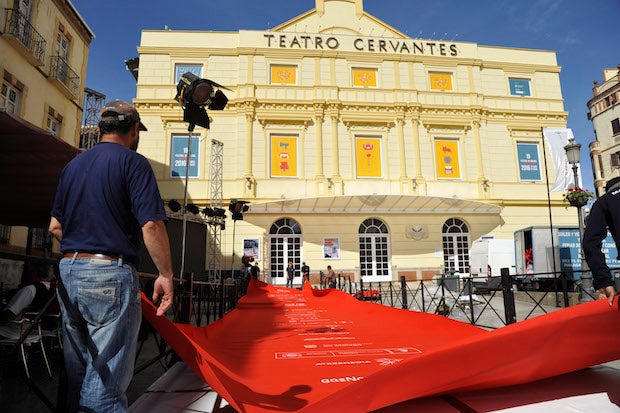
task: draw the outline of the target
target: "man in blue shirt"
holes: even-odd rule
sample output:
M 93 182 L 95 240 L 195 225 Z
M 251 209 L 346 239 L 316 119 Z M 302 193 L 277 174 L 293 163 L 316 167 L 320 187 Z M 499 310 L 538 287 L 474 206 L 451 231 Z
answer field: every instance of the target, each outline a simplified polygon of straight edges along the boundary
M 61 175 L 52 212 L 49 230 L 61 243 L 60 279 L 58 295 L 63 317 L 63 348 L 68 378 L 69 411 L 125 412 L 127 408 L 126 390 L 132 378 L 138 331 L 141 320 L 141 310 L 138 275 L 136 270 L 141 236 L 159 272 L 154 284 L 153 300 L 159 305 L 157 315 L 163 315 L 170 307 L 173 300 L 173 277 L 169 241 L 165 226 L 166 216 L 153 171 L 147 159 L 136 152 L 140 130 L 146 130 L 135 108 L 125 101 L 114 101 L 105 105 L 100 112 L 101 141 L 93 148 L 79 155 L 66 166 Z

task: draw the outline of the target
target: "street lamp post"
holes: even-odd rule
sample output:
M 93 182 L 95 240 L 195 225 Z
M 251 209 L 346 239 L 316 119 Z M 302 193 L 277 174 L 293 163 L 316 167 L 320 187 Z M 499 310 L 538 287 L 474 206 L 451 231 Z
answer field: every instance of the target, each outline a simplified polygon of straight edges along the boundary
M 582 244 L 584 233 L 584 224 L 582 208 L 586 203 L 578 203 L 573 206 L 576 206 L 578 214 L 580 255 L 581 263 L 581 277 L 580 275 L 582 289 L 580 296 L 580 302 L 592 301 L 592 296 L 594 292 L 592 276 L 584 256 Z M 578 188 L 578 166 L 580 162 L 580 149 L 581 145 L 575 142 L 574 138 L 571 138 L 568 145 L 564 146 L 568 161 L 571 165 L 574 176 L 574 182 L 575 188 Z

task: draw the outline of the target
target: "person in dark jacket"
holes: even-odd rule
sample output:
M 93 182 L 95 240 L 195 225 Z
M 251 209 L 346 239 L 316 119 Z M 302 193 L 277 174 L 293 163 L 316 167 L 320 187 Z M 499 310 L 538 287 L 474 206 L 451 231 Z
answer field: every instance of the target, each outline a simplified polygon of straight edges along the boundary
M 610 307 L 612 305 L 613 299 L 616 294 L 612 273 L 605 260 L 605 255 L 602 249 L 602 242 L 606 238 L 608 228 L 620 252 L 620 177 L 615 177 L 607 182 L 605 189 L 606 193 L 597 200 L 593 205 L 590 212 L 584 234 L 582 246 L 587 264 L 592 272 L 594 288 L 598 291 L 599 299 L 608 299 Z

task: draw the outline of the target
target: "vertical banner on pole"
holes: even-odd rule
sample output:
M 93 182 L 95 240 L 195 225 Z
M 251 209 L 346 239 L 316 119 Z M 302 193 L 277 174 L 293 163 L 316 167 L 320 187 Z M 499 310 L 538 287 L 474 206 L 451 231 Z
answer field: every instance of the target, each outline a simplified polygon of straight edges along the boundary
M 551 156 L 553 161 L 556 174 L 556 178 L 554 183 L 550 190 L 551 192 L 560 191 L 575 187 L 574 177 L 563 146 L 569 145 L 569 140 L 574 138 L 571 128 L 543 128 L 543 135 L 550 149 Z M 581 175 L 579 169 L 578 174 L 578 178 L 581 183 Z M 578 182 L 576 186 L 580 186 Z

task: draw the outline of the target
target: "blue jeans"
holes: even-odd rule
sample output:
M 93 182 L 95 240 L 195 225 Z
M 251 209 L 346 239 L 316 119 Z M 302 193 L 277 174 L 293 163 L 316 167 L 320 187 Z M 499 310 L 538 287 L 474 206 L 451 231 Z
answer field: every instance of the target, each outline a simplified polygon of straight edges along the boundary
M 127 264 L 119 267 L 116 261 L 86 258 L 80 259 L 63 258 L 60 263 L 60 283 L 58 289 L 58 295 L 63 317 L 63 349 L 68 379 L 68 399 L 70 412 L 125 412 L 127 408 L 127 398 L 125 394 L 133 375 L 138 332 L 141 320 L 141 307 L 139 293 L 139 280 L 135 267 Z

